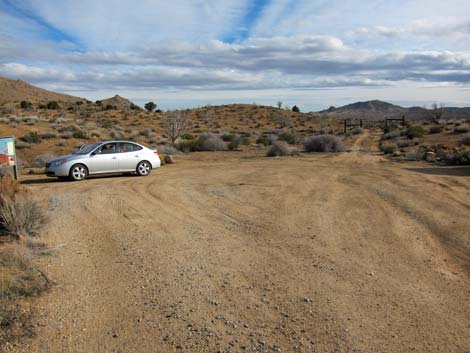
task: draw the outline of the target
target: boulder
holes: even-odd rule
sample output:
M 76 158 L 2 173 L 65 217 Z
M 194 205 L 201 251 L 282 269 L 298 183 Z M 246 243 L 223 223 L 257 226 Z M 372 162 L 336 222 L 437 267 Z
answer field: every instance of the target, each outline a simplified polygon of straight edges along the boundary
M 164 158 L 165 164 L 174 164 L 174 157 L 171 155 L 166 155 Z
M 425 160 L 429 162 L 433 162 L 436 161 L 436 153 L 432 152 L 426 152 L 425 156 Z

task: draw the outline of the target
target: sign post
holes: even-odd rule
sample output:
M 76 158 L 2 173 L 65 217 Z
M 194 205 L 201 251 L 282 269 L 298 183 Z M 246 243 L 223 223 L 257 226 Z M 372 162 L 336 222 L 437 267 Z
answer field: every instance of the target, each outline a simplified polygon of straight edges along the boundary
M 16 154 L 15 141 L 13 137 L 0 137 L 0 167 L 5 168 L 12 168 L 15 179 L 18 179 L 19 175 L 18 174 L 17 161 Z

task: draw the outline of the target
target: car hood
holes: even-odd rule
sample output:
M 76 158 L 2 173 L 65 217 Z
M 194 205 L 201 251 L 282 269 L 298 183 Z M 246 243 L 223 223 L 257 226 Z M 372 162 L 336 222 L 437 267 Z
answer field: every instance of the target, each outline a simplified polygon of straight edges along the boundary
M 48 161 L 48 163 L 52 163 L 56 161 L 66 159 L 67 161 L 80 159 L 86 156 L 86 155 L 69 154 L 69 155 L 62 156 L 54 158 Z

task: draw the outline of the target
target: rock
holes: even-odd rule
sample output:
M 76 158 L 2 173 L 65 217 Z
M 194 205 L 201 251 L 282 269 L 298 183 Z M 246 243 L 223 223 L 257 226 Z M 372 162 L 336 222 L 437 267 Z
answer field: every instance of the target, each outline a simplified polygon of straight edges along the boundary
M 425 160 L 429 162 L 434 162 L 436 159 L 436 154 L 433 152 L 426 152 L 425 156 Z
M 174 157 L 171 155 L 166 155 L 164 158 L 165 163 L 168 164 L 174 164 Z

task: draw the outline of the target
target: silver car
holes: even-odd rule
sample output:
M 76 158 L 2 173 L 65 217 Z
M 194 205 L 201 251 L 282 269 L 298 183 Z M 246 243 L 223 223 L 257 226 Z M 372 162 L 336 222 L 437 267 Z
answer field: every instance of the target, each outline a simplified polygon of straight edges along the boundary
M 160 167 L 161 163 L 157 149 L 151 149 L 137 143 L 126 141 L 104 141 L 82 146 L 80 150 L 69 155 L 56 158 L 47 162 L 45 172 L 47 176 L 61 179 L 65 179 L 69 178 L 76 181 L 83 180 L 89 175 L 116 173 L 135 173 L 141 176 L 149 175 L 152 169 Z

